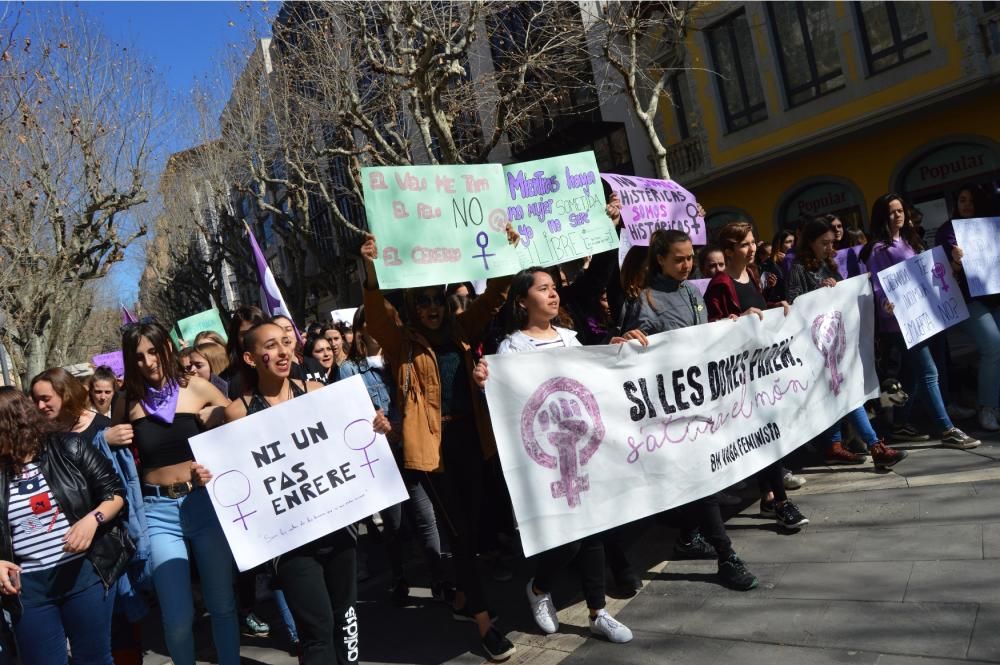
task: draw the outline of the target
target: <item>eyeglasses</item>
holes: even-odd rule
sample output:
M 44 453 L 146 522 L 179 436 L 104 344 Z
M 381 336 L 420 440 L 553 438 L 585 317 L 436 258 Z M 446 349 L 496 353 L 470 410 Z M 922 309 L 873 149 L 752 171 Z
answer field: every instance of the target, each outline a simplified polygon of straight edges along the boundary
M 444 306 L 446 303 L 444 296 L 439 294 L 434 296 L 430 296 L 426 295 L 421 295 L 416 298 L 415 303 L 417 307 Z

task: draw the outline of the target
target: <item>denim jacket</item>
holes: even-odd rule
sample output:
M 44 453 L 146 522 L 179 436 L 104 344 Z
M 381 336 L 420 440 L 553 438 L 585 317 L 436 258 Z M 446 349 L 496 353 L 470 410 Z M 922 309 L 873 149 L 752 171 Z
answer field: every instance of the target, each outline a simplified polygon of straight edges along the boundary
M 397 423 L 396 415 L 394 412 L 391 397 L 395 390 L 391 375 L 384 367 L 375 367 L 367 358 L 360 360 L 347 360 L 339 368 L 338 380 L 360 374 L 376 409 L 381 409 L 390 422 Z

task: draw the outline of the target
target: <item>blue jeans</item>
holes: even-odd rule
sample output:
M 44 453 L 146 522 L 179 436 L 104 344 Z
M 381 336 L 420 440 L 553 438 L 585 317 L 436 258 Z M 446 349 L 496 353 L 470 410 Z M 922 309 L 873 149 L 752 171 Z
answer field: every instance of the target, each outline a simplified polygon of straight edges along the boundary
M 938 371 L 932 356 L 931 345 L 936 340 L 932 338 L 903 351 L 903 375 L 902 384 L 909 397 L 907 403 L 898 409 L 898 417 L 893 417 L 896 425 L 908 424 L 914 407 L 918 403 L 922 403 L 938 434 L 955 427 L 947 413 L 938 380 Z M 892 343 L 905 350 L 905 343 L 901 334 L 897 333 L 890 336 Z
M 293 642 L 299 641 L 297 630 L 293 616 L 285 598 L 284 593 L 281 589 L 273 589 L 273 596 L 280 616 L 286 628 L 289 639 Z
M 188 495 L 177 499 L 154 496 L 144 496 L 151 548 L 153 580 L 161 609 L 166 646 L 175 665 L 195 665 L 195 649 L 193 634 L 194 610 L 191 587 L 188 547 L 194 556 L 199 573 L 204 601 L 211 618 L 213 636 L 219 665 L 238 665 L 240 661 L 239 650 L 239 631 L 234 588 L 234 571 L 232 555 L 205 488 L 198 488 Z
M 833 444 L 842 442 L 841 422 L 847 421 L 855 430 L 869 449 L 880 439 L 875 431 L 872 427 L 864 407 L 858 407 L 836 422 L 823 436 Z
M 958 325 L 965 332 L 973 338 L 979 351 L 978 376 L 978 405 L 996 408 L 1000 405 L 1000 307 L 989 308 L 981 302 L 973 300 L 968 302 L 969 318 Z
M 114 595 L 108 593 L 89 560 L 84 557 L 64 564 L 52 569 L 22 574 L 22 601 L 23 612 L 14 627 L 22 662 L 34 665 L 67 665 L 67 637 L 72 651 L 74 665 L 113 665 L 110 640 L 111 616 L 114 604 Z

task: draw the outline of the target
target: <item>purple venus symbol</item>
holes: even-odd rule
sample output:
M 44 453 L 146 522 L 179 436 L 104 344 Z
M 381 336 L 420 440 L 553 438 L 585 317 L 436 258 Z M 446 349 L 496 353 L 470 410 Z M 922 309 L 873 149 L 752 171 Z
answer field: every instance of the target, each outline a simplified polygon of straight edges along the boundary
M 376 437 L 376 433 L 372 426 L 372 421 L 361 419 L 350 422 L 344 429 L 344 441 L 348 448 L 363 453 L 366 462 L 362 466 L 368 468 L 372 478 L 376 477 L 372 468 L 373 463 L 378 461 L 379 457 L 371 460 L 367 449 L 374 444 Z
M 825 366 L 830 372 L 829 384 L 834 395 L 839 395 L 840 389 L 845 377 L 839 372 L 839 364 L 846 352 L 846 341 L 841 311 L 818 315 L 813 321 L 811 327 L 811 335 L 814 345 L 823 355 L 825 359 Z
M 550 488 L 553 499 L 565 498 L 569 507 L 574 508 L 581 504 L 581 493 L 589 490 L 589 476 L 580 473 L 580 467 L 586 465 L 601 444 L 605 431 L 596 399 L 586 386 L 573 379 L 558 377 L 546 381 L 534 392 L 522 411 L 521 422 L 522 442 L 528 454 L 537 464 L 550 469 L 558 469 L 559 479 L 551 483 Z M 555 450 L 554 456 L 544 450 L 540 438 Z
M 943 291 L 948 293 L 949 287 L 945 278 L 945 268 L 944 264 L 936 262 L 932 269 L 932 275 L 938 280 Z
M 217 476 L 212 484 L 212 491 L 217 504 L 224 507 L 236 507 L 239 516 L 231 521 L 235 522 L 239 521 L 242 523 L 244 530 L 248 530 L 246 518 L 256 513 L 256 510 L 243 514 L 241 504 L 249 499 L 251 491 L 251 485 L 248 477 L 238 470 L 229 470 Z

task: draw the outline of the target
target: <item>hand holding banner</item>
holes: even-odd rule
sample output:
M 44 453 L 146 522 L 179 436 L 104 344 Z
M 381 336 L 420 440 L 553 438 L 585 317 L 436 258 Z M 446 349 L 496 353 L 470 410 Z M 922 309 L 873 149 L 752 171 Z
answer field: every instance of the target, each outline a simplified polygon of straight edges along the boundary
M 967 278 L 971 297 L 1000 293 L 1000 221 L 999 217 L 956 220 L 952 221 L 958 246 L 963 250 L 962 266 Z
M 878 394 L 878 380 L 874 370 L 872 289 L 868 277 L 858 277 L 798 298 L 787 317 L 779 310 L 766 311 L 762 322 L 755 317 L 721 321 L 650 336 L 648 348 L 635 344 L 557 349 L 540 352 L 490 356 L 486 392 L 504 474 L 511 494 L 525 552 L 528 556 L 685 503 L 725 488 L 767 466 L 827 429 L 833 422 Z
M 955 279 L 942 247 L 936 246 L 930 249 L 881 271 L 877 275 L 882 289 L 893 306 L 893 310 L 908 349 L 909 348 L 968 318 L 969 314 L 962 294 Z
M 384 436 L 373 432 L 374 408 L 361 376 L 354 376 L 194 437 L 189 442 L 197 460 L 215 475 L 207 489 L 239 569 L 243 571 L 409 498 L 391 450 Z

